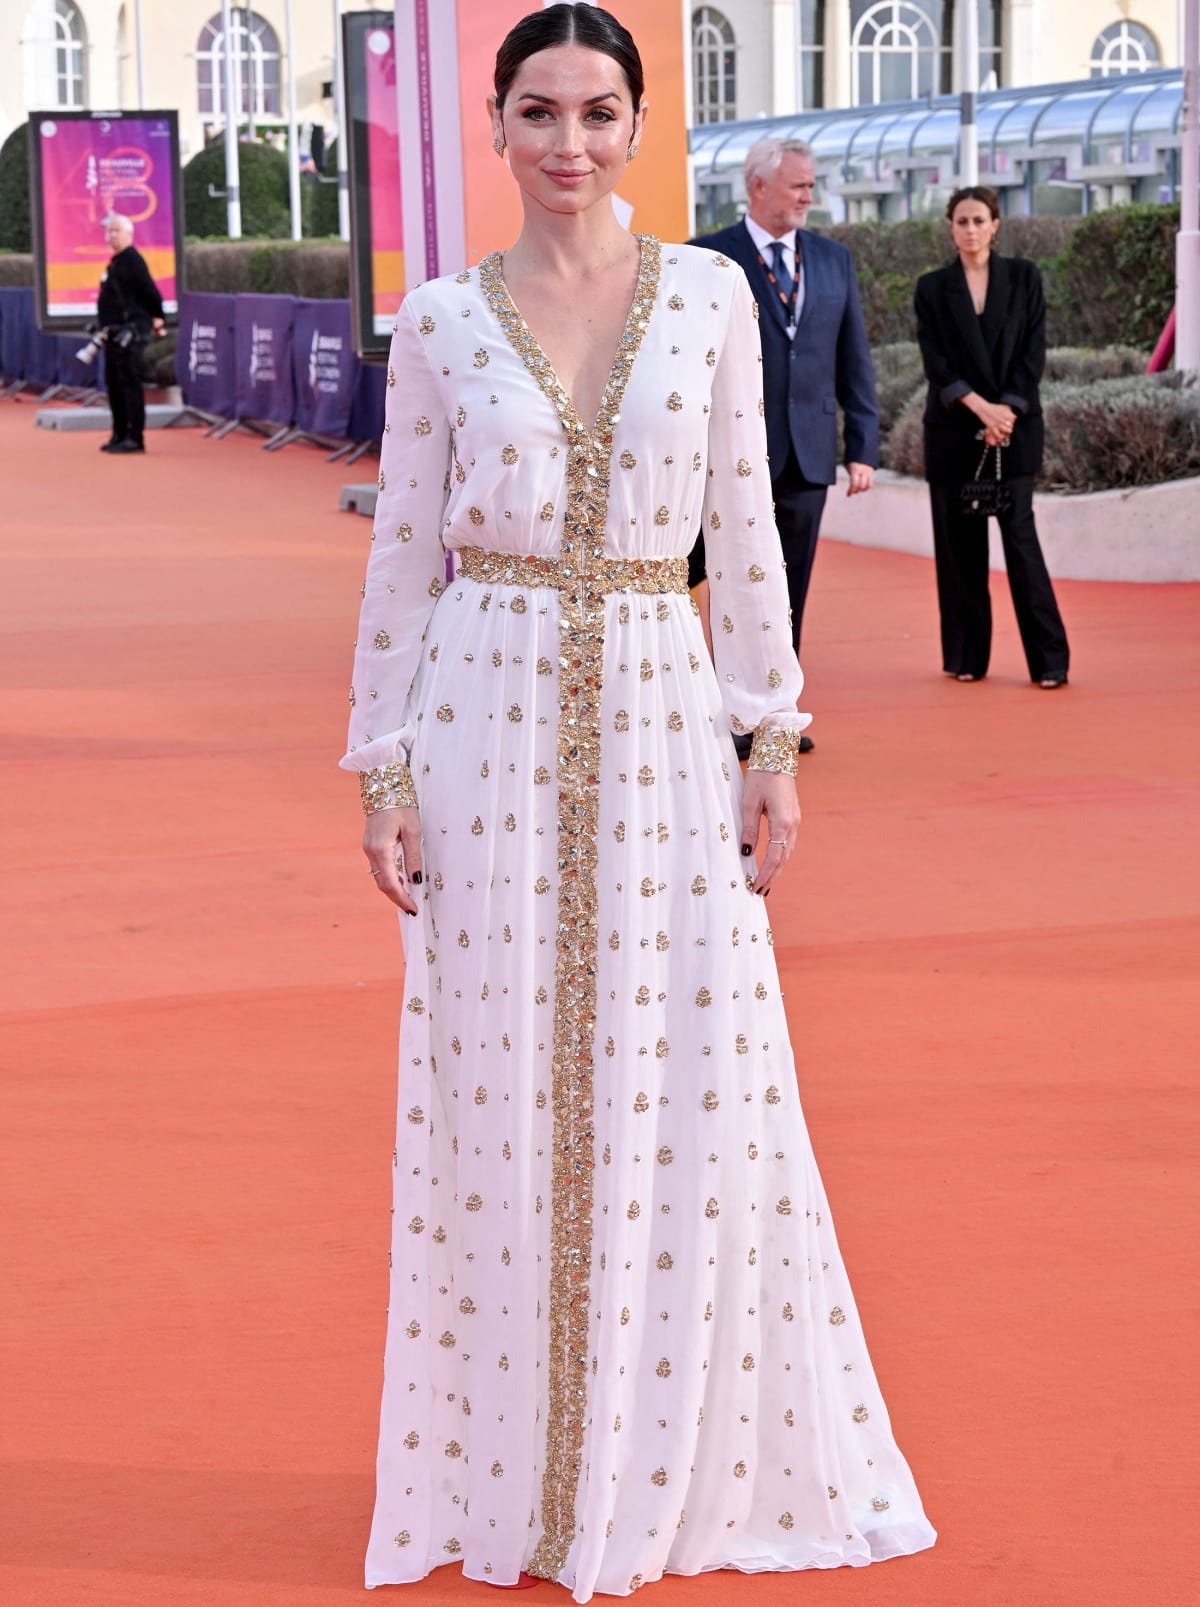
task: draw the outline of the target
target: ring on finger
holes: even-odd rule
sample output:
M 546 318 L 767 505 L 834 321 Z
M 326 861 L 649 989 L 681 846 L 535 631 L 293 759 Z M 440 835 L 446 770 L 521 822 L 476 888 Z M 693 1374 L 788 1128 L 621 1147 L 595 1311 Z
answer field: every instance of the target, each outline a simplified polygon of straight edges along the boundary
M 768 839 L 768 846 L 787 846 L 787 839 Z

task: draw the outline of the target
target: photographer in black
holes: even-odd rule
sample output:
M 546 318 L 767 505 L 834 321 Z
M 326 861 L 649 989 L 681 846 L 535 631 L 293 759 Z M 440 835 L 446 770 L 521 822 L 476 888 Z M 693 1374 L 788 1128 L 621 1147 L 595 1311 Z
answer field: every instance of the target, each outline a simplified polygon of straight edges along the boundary
M 164 333 L 163 302 L 144 258 L 133 245 L 134 226 L 128 217 L 113 213 L 106 219 L 106 240 L 113 255 L 101 282 L 97 306 L 97 318 L 104 345 L 106 382 L 112 418 L 112 436 L 100 450 L 115 454 L 144 453 L 144 429 L 143 352 L 150 335 Z

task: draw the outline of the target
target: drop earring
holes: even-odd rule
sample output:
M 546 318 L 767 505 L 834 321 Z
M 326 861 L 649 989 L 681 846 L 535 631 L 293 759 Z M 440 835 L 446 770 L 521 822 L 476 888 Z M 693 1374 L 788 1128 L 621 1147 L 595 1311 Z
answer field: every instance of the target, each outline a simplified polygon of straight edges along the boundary
M 627 162 L 632 162 L 636 157 L 638 153 L 638 146 L 635 142 L 631 141 L 627 151 Z
M 502 135 L 495 135 L 493 143 L 493 147 L 498 157 L 503 157 L 506 149 L 506 142 Z

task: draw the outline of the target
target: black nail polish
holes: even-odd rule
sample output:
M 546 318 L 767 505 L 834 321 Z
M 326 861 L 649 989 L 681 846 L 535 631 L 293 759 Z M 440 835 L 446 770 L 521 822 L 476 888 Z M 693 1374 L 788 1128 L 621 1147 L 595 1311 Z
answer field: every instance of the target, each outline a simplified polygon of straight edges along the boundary
M 749 844 L 743 844 L 741 848 L 741 852 L 743 856 L 750 856 L 752 852 L 752 846 Z
M 423 872 L 417 871 L 412 874 L 411 880 L 414 885 L 421 885 L 423 880 L 422 873 Z

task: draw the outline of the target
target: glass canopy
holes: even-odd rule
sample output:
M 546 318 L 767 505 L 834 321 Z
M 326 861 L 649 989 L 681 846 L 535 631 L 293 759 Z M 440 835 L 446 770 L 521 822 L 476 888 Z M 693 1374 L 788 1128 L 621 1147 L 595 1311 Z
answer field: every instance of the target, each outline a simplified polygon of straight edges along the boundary
M 979 95 L 977 118 L 981 178 L 998 186 L 1005 211 L 1033 211 L 1037 200 L 1036 164 L 1049 161 L 1082 191 L 1079 204 L 1085 212 L 1097 203 L 1177 192 L 1182 75 L 1178 69 L 1156 69 L 1119 78 L 1004 89 Z M 958 166 L 960 108 L 958 96 L 933 96 L 922 100 L 697 127 L 691 131 L 691 163 L 703 212 L 705 186 L 720 186 L 726 208 L 741 191 L 740 171 L 748 148 L 762 137 L 799 138 L 811 144 L 818 172 L 818 203 L 833 216 L 910 216 L 924 210 L 920 192 L 952 189 Z

